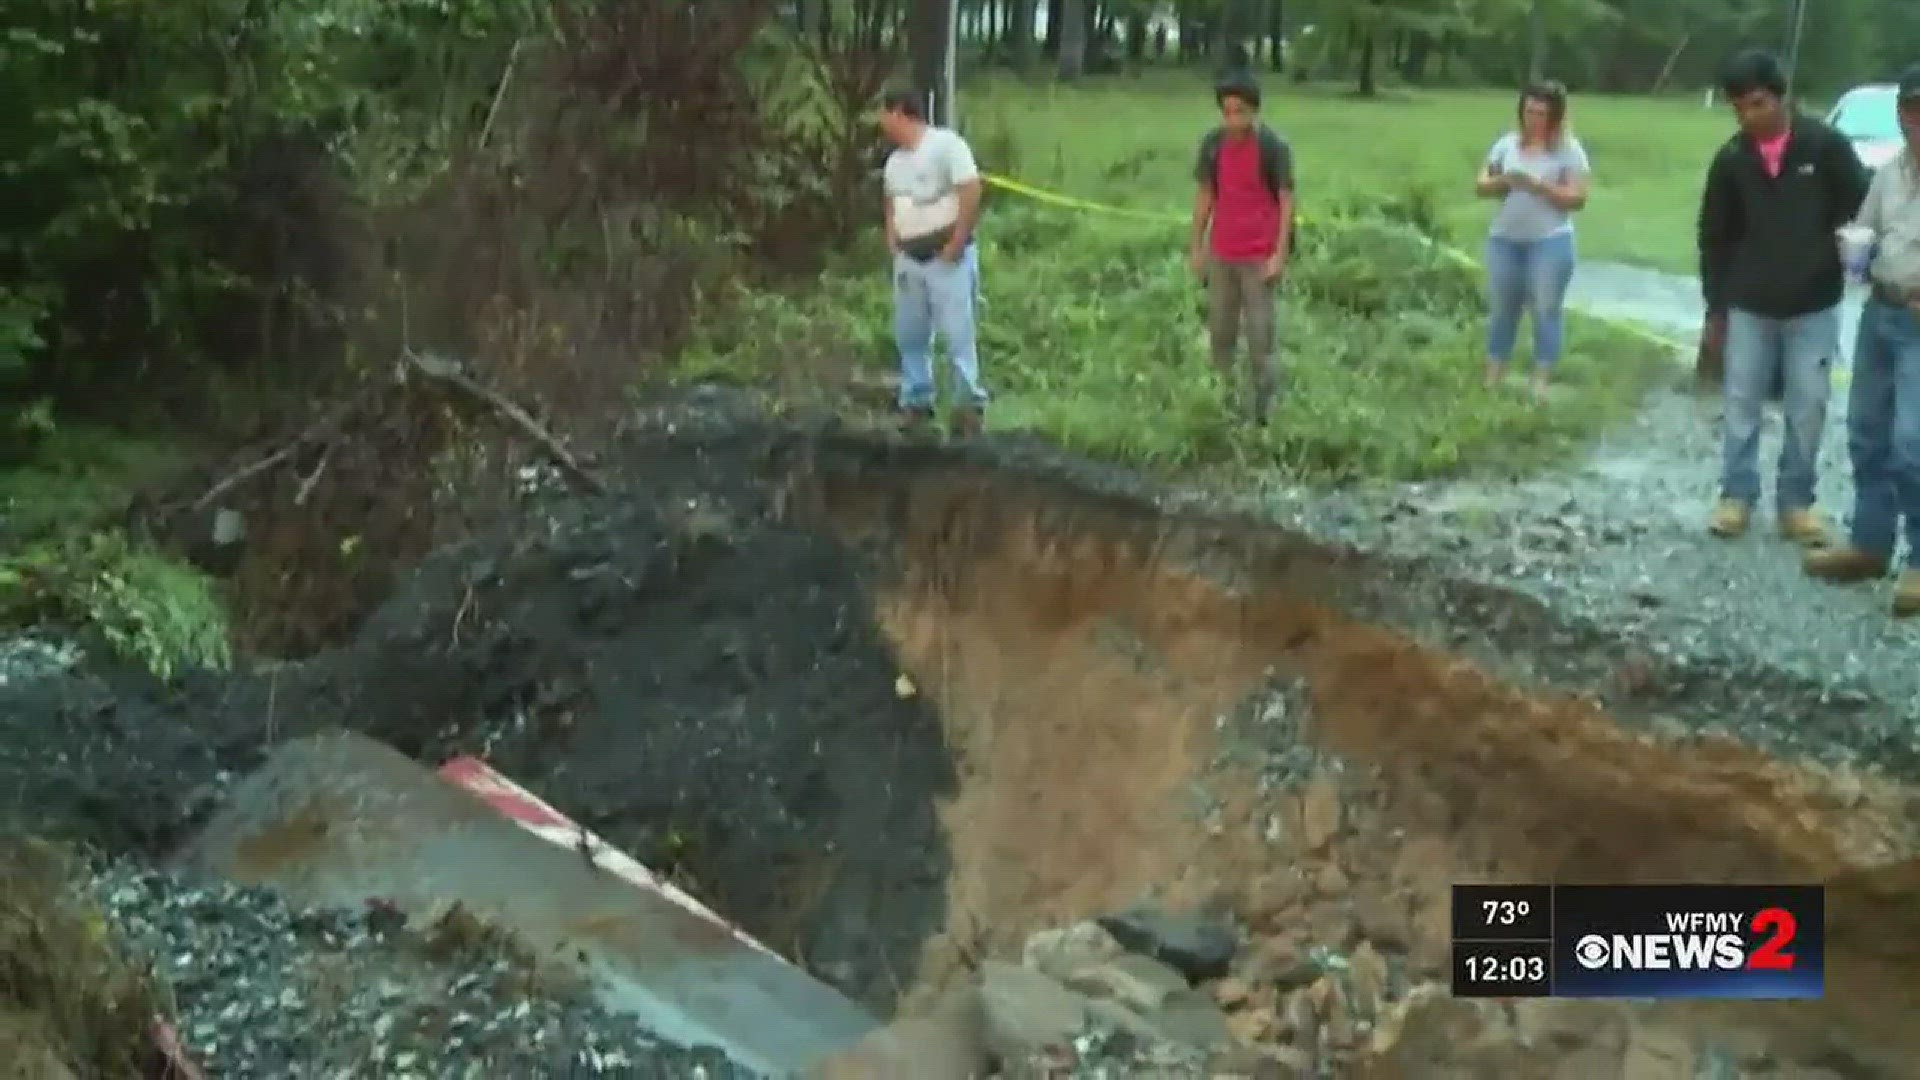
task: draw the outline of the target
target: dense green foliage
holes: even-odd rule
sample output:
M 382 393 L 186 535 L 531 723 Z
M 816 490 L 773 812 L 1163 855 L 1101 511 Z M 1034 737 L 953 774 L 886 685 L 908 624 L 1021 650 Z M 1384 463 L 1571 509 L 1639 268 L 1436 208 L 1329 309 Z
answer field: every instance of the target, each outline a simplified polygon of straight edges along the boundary
M 497 0 L 343 0 L 297 5 L 249 3 L 244 0 L 21 0 L 8 5 L 0 31 L 0 128 L 14 142 L 0 158 L 0 379 L 22 380 L 35 357 L 69 368 L 34 380 L 49 387 L 75 381 L 81 368 L 123 368 L 142 361 L 179 366 L 204 356 L 214 321 L 291 283 L 258 279 L 239 230 L 263 226 L 248 216 L 252 198 L 273 183 L 275 160 L 304 152 L 328 157 L 353 177 L 392 189 L 440 166 L 459 111 L 495 76 L 511 41 L 530 26 L 538 6 Z

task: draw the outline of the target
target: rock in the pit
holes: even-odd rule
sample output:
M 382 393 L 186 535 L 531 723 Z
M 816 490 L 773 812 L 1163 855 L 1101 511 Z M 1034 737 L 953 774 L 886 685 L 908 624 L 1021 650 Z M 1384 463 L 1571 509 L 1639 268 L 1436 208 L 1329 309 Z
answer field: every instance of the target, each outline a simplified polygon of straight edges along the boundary
M 1083 921 L 1064 928 L 1039 930 L 1028 937 L 1023 952 L 1023 964 L 1062 982 L 1083 968 L 1116 958 L 1126 951 L 1107 929 L 1092 921 Z
M 1327 847 L 1340 833 L 1344 823 L 1344 811 L 1339 789 L 1333 780 L 1321 776 L 1303 787 L 1300 804 L 1300 833 L 1303 850 L 1317 852 Z
M 1370 1019 L 1377 1016 L 1388 993 L 1391 971 L 1383 956 L 1368 942 L 1363 941 L 1348 959 L 1347 977 L 1353 1003 L 1359 1016 Z
M 988 1047 L 997 1057 L 1018 1061 L 1048 1047 L 1070 1044 L 1086 1027 L 1088 1017 L 1087 1000 L 1040 972 L 1015 964 L 989 960 L 982 962 L 980 990 Z
M 1147 1013 L 1160 1009 L 1174 995 L 1191 992 L 1184 976 L 1169 966 L 1146 956 L 1134 954 L 1119 956 L 1109 960 L 1084 964 L 1068 973 L 1061 981 L 1068 988 L 1093 997 L 1113 1000 L 1137 1012 Z
M 1640 1080 L 1691 1080 L 1696 1074 L 1696 1051 L 1693 1042 L 1684 1034 L 1673 1029 L 1652 1027 L 1636 1022 L 1629 1029 L 1623 1066 L 1624 1075 Z
M 1225 976 L 1238 949 L 1238 937 L 1233 928 L 1197 915 L 1174 915 L 1151 908 L 1137 908 L 1130 911 L 1100 919 L 1098 924 L 1126 949 L 1160 960 L 1178 971 L 1192 984 Z
M 970 987 L 943 998 L 927 1015 L 900 1019 L 872 1033 L 853 1048 L 836 1055 L 812 1071 L 810 1080 L 893 1080 L 910 1075 L 918 1080 L 972 1080 L 987 1074 L 989 1063 L 987 1015 L 980 991 Z

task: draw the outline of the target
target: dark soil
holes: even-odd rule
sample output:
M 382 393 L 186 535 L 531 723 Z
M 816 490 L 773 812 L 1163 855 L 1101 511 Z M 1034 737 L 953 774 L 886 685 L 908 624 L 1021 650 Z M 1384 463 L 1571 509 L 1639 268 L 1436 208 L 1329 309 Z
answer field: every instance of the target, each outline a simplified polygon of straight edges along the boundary
M 772 442 L 748 436 L 720 446 L 655 441 L 636 447 L 619 471 L 636 486 L 599 499 L 537 498 L 517 529 L 432 556 L 362 628 L 351 644 L 309 660 L 235 677 L 196 676 L 172 694 L 130 675 L 104 676 L 94 668 L 2 689 L 8 789 L 34 829 L 118 849 L 163 849 L 210 804 L 227 777 L 254 767 L 272 743 L 338 724 L 366 733 L 432 764 L 458 753 L 479 753 L 621 849 L 670 875 L 743 927 L 884 1013 L 915 970 L 920 943 L 942 923 L 947 863 L 933 799 L 952 789 L 952 771 L 937 718 L 922 701 L 896 695 L 896 666 L 877 632 L 859 558 L 819 534 L 779 521 Z

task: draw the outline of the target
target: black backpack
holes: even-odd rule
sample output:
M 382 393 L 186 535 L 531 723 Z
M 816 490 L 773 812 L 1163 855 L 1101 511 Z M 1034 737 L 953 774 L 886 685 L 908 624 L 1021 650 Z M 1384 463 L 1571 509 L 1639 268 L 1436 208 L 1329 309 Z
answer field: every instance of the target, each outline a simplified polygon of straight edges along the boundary
M 1287 144 L 1271 129 L 1263 124 L 1255 129 L 1259 147 L 1261 173 L 1266 186 L 1277 201 L 1291 179 L 1291 151 Z M 1200 175 L 1217 188 L 1220 151 L 1225 132 L 1217 128 L 1203 139 L 1200 151 Z

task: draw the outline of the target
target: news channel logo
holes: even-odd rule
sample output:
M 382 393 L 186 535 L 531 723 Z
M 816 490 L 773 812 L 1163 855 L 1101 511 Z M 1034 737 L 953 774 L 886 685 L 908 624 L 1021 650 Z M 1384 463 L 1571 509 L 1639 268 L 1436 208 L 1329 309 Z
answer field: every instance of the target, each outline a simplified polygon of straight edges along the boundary
M 1775 885 L 1767 886 L 1561 886 L 1554 888 L 1555 960 L 1552 994 L 1557 997 L 1808 999 L 1824 996 L 1825 895 L 1819 886 Z

